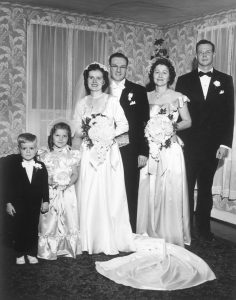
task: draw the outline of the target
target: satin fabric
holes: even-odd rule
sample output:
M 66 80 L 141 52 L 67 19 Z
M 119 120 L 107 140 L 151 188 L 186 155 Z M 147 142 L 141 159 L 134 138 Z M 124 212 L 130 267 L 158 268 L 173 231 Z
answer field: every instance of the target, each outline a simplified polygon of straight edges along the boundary
M 43 259 L 54 260 L 59 256 L 62 256 L 75 258 L 77 254 L 82 254 L 79 232 L 78 207 L 74 184 L 63 191 L 57 188 L 53 188 L 49 185 L 49 193 L 50 199 L 48 212 L 40 215 L 39 228 L 38 257 Z M 71 172 L 71 167 L 79 164 L 80 155 L 78 150 L 70 150 L 67 146 L 63 151 L 59 152 L 55 151 L 41 154 L 41 159 L 45 164 L 47 168 L 49 176 L 53 176 L 54 172 L 61 168 L 68 171 L 69 175 Z
M 136 252 L 127 256 L 120 257 L 104 262 L 96 262 L 96 270 L 102 275 L 119 284 L 139 289 L 156 290 L 176 290 L 188 288 L 195 286 L 207 281 L 213 280 L 216 278 L 214 273 L 209 267 L 201 258 L 180 246 L 175 245 L 163 242 L 165 240 L 152 238 L 136 235 L 134 239 L 136 248 Z
M 94 148 L 88 148 L 84 141 L 81 147 L 81 158 L 80 173 L 77 194 L 79 206 L 80 228 L 82 251 L 87 251 L 89 254 L 102 252 L 109 255 L 117 254 L 121 251 L 129 252 L 134 250 L 131 226 L 130 227 L 126 193 L 124 180 L 123 167 L 120 152 L 116 141 L 107 152 L 105 160 L 101 163 L 94 159 Z M 114 121 L 117 136 L 128 131 L 128 124 L 121 106 L 115 98 L 104 94 L 105 108 L 102 104 L 102 110 L 92 111 L 86 101 L 87 97 L 80 102 L 80 107 L 77 108 L 76 122 L 81 123 L 82 118 L 90 117 L 92 113 L 101 113 Z
M 170 147 L 164 148 L 160 151 L 160 159 L 158 163 L 150 157 L 146 166 L 140 170 L 140 176 L 138 200 L 137 225 L 137 233 L 141 234 L 146 233 L 151 237 L 164 238 L 166 242 L 182 246 L 191 242 L 189 213 L 188 190 L 187 185 L 185 165 L 180 139 L 178 137 L 177 142 L 172 143 Z M 178 110 L 178 106 L 182 106 L 186 98 L 183 96 L 178 99 L 167 107 L 162 105 L 161 108 L 166 108 L 166 114 L 173 113 L 173 122 L 177 121 L 179 115 Z M 160 110 L 160 106 L 156 105 L 150 105 L 150 118 L 154 117 Z M 148 97 L 152 96 L 149 92 Z

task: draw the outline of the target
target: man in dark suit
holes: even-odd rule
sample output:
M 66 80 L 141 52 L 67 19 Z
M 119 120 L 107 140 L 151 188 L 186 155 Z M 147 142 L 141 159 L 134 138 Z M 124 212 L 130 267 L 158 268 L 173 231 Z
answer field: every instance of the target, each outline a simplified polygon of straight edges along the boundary
M 212 42 L 205 40 L 200 40 L 196 46 L 196 56 L 198 65 L 197 69 L 178 78 L 176 86 L 176 90 L 187 96 L 191 100 L 188 104 L 189 111 L 192 119 L 192 127 L 180 133 L 180 136 L 185 144 L 184 149 L 189 190 L 191 225 L 193 225 L 194 201 L 194 190 L 196 182 L 198 191 L 197 197 L 196 214 L 196 219 L 197 233 L 205 240 L 211 241 L 214 237 L 210 229 L 210 216 L 213 203 L 211 190 L 214 176 L 218 163 L 218 159 L 223 159 L 228 155 L 228 150 L 232 145 L 234 117 L 234 91 L 232 77 L 213 68 L 213 59 L 215 55 L 215 47 Z
M 16 264 L 25 264 L 25 256 L 27 256 L 28 261 L 32 264 L 38 263 L 37 257 L 38 227 L 40 211 L 44 212 L 48 211 L 49 198 L 48 179 L 48 174 L 45 165 L 41 162 L 37 161 L 36 157 L 37 147 L 37 140 L 35 135 L 28 133 L 19 134 L 18 141 L 18 145 L 20 154 L 14 154 L 7 157 L 5 162 L 6 180 L 6 186 L 4 195 L 7 213 L 12 217 L 13 227 L 13 238 L 15 243 L 16 257 Z
M 130 217 L 130 221 L 133 232 L 136 232 L 137 203 L 139 176 L 139 168 L 145 166 L 148 156 L 149 151 L 147 143 L 144 136 L 144 129 L 146 124 L 149 119 L 149 106 L 147 96 L 146 89 L 140 85 L 131 82 L 126 79 L 126 75 L 128 64 L 128 58 L 121 53 L 115 53 L 110 56 L 109 60 L 111 80 L 110 89 L 110 93 L 115 96 L 116 96 L 124 111 L 129 124 L 129 133 L 123 135 L 118 138 L 124 169 L 125 183 Z

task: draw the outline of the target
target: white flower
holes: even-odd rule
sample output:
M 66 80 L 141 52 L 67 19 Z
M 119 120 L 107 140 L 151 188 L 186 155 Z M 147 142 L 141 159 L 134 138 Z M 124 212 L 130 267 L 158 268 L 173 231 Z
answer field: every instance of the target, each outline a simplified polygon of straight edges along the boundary
M 42 165 L 38 163 L 35 163 L 34 167 L 37 169 L 42 169 Z
M 24 168 L 28 168 L 26 167 L 32 166 L 36 168 L 37 169 L 42 169 L 42 165 L 38 163 L 34 163 L 36 162 L 33 160 L 31 161 L 23 161 L 22 164 L 23 169 Z
M 216 87 L 220 87 L 221 85 L 221 83 L 217 80 L 216 79 L 213 83 Z
M 128 100 L 131 101 L 133 97 L 133 93 L 129 93 L 128 96 Z
M 64 186 L 69 184 L 70 182 L 70 175 L 67 169 L 57 169 L 53 175 L 53 181 L 60 186 Z

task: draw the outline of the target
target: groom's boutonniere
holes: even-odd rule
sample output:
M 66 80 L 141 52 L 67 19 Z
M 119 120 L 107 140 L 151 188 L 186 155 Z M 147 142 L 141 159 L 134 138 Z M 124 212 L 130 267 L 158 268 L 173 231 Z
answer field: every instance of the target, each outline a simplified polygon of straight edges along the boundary
M 132 101 L 133 95 L 133 94 L 131 91 L 128 95 L 128 100 L 130 101 L 130 105 L 133 105 L 137 103 L 133 100 Z

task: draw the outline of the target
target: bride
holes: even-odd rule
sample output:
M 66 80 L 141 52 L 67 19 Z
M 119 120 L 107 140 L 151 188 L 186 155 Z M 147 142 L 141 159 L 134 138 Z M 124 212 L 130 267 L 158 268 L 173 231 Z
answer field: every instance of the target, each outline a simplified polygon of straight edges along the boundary
M 174 132 L 185 129 L 191 126 L 191 120 L 187 106 L 188 98 L 168 87 L 174 82 L 175 74 L 175 70 L 170 60 L 163 58 L 159 58 L 152 64 L 149 75 L 150 80 L 148 97 L 150 109 L 150 120 L 146 128 L 146 135 L 149 142 L 149 159 L 147 165 L 141 170 L 140 175 L 138 202 L 137 227 L 137 233 L 147 233 L 150 237 L 164 238 L 166 242 L 182 246 L 191 242 L 190 231 L 188 194 L 185 167 L 181 141 Z M 164 132 L 160 130 L 161 126 L 165 126 L 164 129 L 168 130 L 163 143 L 159 136 Z
M 96 270 L 104 276 L 118 283 L 140 289 L 167 290 L 182 289 L 197 285 L 206 281 L 215 279 L 215 275 L 202 259 L 182 247 L 171 244 L 166 244 L 164 240 L 141 235 L 133 235 L 129 221 L 128 209 L 125 189 L 123 169 L 120 153 L 115 138 L 128 130 L 128 124 L 123 111 L 117 100 L 110 95 L 104 93 L 108 84 L 108 73 L 106 67 L 98 63 L 91 63 L 84 71 L 84 79 L 87 96 L 78 101 L 75 110 L 74 118 L 76 125 L 76 133 L 75 146 L 78 139 L 82 139 L 81 154 L 81 162 L 78 186 L 78 196 L 82 250 L 90 254 L 102 252 L 111 255 L 117 254 L 121 251 L 134 253 L 103 262 L 96 262 Z
M 113 96 L 104 93 L 109 84 L 108 72 L 105 66 L 95 62 L 90 64 L 84 71 L 84 83 L 87 94 L 84 98 L 79 100 L 75 108 L 74 119 L 76 122 L 76 133 L 74 143 L 76 145 L 76 139 L 82 138 L 80 173 L 77 193 L 79 206 L 80 228 L 82 251 L 87 251 L 89 254 L 102 252 L 109 255 L 119 254 L 119 251 L 129 252 L 134 250 L 131 227 L 129 222 L 129 218 L 123 171 L 123 167 L 120 153 L 118 145 L 115 140 L 116 136 L 128 131 L 128 124 L 121 106 Z

